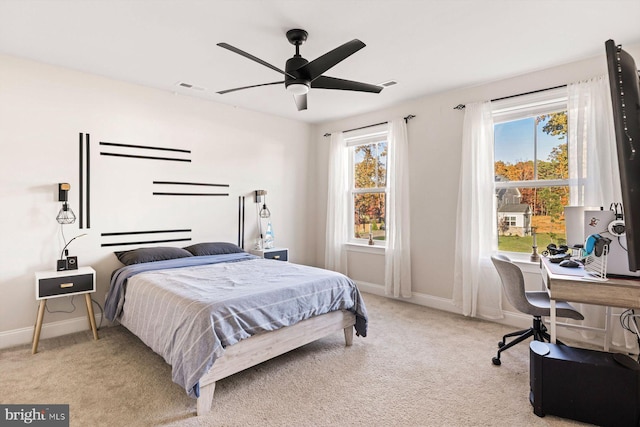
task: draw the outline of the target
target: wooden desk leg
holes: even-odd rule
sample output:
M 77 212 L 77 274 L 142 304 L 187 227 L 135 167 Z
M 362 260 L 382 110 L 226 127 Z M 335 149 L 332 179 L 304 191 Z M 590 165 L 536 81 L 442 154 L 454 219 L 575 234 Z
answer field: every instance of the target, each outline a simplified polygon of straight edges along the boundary
M 88 317 L 90 326 L 93 333 L 94 340 L 98 340 L 99 339 L 97 331 L 95 319 L 91 298 L 89 293 L 85 293 L 85 297 L 87 308 Z
M 557 329 L 556 320 L 556 302 L 554 299 L 550 299 L 550 320 L 551 334 L 550 332 L 551 339 L 551 343 L 556 344 L 557 335 L 556 327 Z
M 36 354 L 39 341 L 43 320 L 46 303 L 46 299 L 42 299 L 40 302 L 37 317 L 36 323 L 34 328 L 34 332 L 32 346 L 32 354 Z

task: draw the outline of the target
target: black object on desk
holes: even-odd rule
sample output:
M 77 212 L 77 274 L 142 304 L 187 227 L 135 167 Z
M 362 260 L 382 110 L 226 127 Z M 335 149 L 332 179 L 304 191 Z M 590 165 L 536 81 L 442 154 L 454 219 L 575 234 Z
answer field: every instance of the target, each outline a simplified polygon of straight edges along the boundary
M 583 264 L 581 264 L 577 261 L 569 259 L 567 259 L 562 261 L 558 264 L 562 267 L 569 268 L 577 268 L 581 266 Z
M 533 341 L 530 345 L 530 400 L 535 414 L 542 417 L 548 414 L 602 426 L 638 426 L 640 422 L 640 365 L 628 356 L 624 355 Z

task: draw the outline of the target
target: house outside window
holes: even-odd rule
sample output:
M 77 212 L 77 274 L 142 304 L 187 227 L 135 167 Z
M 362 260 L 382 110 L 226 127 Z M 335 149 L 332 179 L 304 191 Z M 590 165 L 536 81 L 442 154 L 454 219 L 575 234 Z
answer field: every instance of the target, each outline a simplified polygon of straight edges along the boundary
M 493 108 L 494 130 L 494 160 L 498 250 L 509 252 L 531 252 L 535 231 L 538 248 L 545 248 L 549 243 L 562 244 L 566 243 L 564 208 L 569 202 L 568 139 L 566 88 L 542 92 L 533 96 L 519 97 L 496 103 Z
M 349 242 L 359 244 L 369 244 L 370 238 L 375 246 L 384 246 L 386 239 L 386 221 L 387 171 L 388 134 L 386 125 L 364 129 L 358 134 L 352 134 L 345 140 L 349 150 L 350 213 L 352 211 L 352 219 L 349 223 Z

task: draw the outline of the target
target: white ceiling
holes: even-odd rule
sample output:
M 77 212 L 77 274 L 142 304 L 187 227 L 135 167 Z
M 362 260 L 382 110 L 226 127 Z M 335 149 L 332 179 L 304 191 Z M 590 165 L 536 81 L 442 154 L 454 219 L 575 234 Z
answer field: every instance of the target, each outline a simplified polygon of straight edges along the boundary
M 0 52 L 231 105 L 313 123 L 349 116 L 379 109 L 410 99 L 455 88 L 479 84 L 604 54 L 604 42 L 610 38 L 623 45 L 640 43 L 640 0 L 327 0 L 0 0 Z M 220 95 L 215 91 L 281 80 L 281 74 L 217 46 L 217 42 L 226 42 L 284 70 L 285 60 L 294 55 L 294 47 L 288 43 L 284 33 L 294 27 L 309 31 L 309 39 L 301 48 L 301 55 L 311 60 L 356 37 L 368 45 L 327 72 L 329 76 L 378 84 L 392 79 L 399 82 L 377 94 L 314 89 L 309 94 L 307 111 L 297 111 L 292 97 L 279 84 Z M 178 82 L 191 83 L 202 90 L 179 88 Z

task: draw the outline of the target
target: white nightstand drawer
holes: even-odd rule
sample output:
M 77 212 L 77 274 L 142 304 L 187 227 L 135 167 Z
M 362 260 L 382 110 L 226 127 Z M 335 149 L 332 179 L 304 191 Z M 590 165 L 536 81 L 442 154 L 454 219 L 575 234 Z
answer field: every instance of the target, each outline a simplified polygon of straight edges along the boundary
M 90 293 L 96 291 L 95 270 L 90 267 L 81 267 L 75 270 L 35 272 L 35 286 L 36 300 L 39 300 L 38 313 L 34 330 L 32 349 L 32 355 L 37 352 L 46 306 L 47 300 L 51 298 L 84 294 L 89 322 L 95 340 L 98 340 L 98 335 Z
M 288 248 L 271 248 L 269 249 L 258 250 L 254 249 L 249 251 L 250 253 L 261 257 L 267 259 L 272 259 L 282 261 L 288 261 Z
M 71 295 L 91 292 L 95 292 L 95 271 L 89 267 L 84 267 L 74 270 L 36 273 L 36 300 L 40 299 Z
M 278 250 L 265 252 L 264 254 L 264 258 L 267 259 L 271 259 L 283 261 L 288 261 L 288 250 L 284 249 L 282 250 Z

